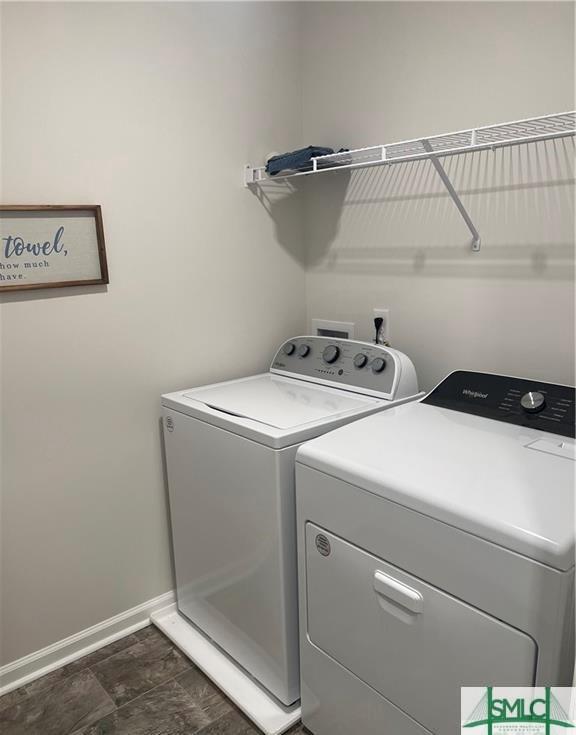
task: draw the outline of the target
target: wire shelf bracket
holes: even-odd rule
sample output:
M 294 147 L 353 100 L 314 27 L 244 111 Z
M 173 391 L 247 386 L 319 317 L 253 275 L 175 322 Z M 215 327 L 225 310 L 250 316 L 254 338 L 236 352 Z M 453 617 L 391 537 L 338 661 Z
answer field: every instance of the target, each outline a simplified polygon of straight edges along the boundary
M 280 181 L 297 177 L 314 175 L 332 171 L 359 169 L 420 160 L 430 160 L 472 235 L 472 251 L 480 251 L 481 239 L 479 233 L 453 185 L 441 161 L 441 157 L 485 150 L 494 150 L 503 147 L 556 139 L 576 135 L 576 112 L 572 111 L 511 122 L 389 144 L 351 150 L 313 158 L 309 167 L 305 170 L 290 171 L 271 177 L 266 172 L 265 166 L 255 167 L 247 165 L 244 170 L 244 186 L 249 187 L 264 185 L 268 182 Z
M 463 204 L 441 162 L 437 156 L 432 154 L 429 159 L 434 167 L 458 210 L 465 222 L 472 235 L 472 251 L 479 252 L 481 245 L 481 237 L 471 218 Z M 423 139 L 422 144 L 425 149 L 432 153 L 433 149 L 432 145 L 428 139 Z

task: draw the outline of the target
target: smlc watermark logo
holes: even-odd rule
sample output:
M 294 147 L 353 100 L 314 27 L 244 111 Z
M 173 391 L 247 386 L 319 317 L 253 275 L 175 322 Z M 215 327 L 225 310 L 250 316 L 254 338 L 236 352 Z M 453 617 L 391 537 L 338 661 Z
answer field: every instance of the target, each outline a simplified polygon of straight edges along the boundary
M 576 689 L 572 687 L 463 687 L 461 695 L 461 735 L 558 735 L 571 728 L 576 728 Z

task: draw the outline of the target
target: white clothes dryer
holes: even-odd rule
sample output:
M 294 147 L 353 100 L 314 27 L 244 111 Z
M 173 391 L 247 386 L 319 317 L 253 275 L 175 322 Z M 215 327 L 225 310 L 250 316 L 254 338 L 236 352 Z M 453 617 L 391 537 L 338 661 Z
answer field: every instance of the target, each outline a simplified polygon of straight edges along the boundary
M 498 375 L 459 371 L 451 374 L 423 400 L 364 419 L 309 442 L 298 450 L 296 470 L 299 569 L 302 720 L 315 735 L 455 735 L 460 732 L 460 686 L 570 686 L 574 667 L 574 517 L 575 499 L 574 388 Z
M 299 673 L 294 460 L 297 448 L 304 442 L 371 413 L 388 409 L 418 397 L 417 375 L 410 359 L 396 350 L 368 343 L 311 336 L 293 338 L 279 348 L 268 373 L 169 394 L 162 396 L 164 434 L 177 591 L 177 610 L 155 616 L 155 622 L 206 672 L 265 733 L 281 733 L 299 719 Z

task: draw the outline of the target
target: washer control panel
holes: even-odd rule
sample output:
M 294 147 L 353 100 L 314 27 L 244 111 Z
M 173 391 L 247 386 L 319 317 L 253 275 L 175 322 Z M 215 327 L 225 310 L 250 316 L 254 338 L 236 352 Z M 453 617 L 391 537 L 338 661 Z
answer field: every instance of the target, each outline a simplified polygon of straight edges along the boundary
M 532 428 L 568 437 L 575 438 L 575 404 L 576 390 L 572 387 L 504 376 L 466 371 L 457 371 L 451 374 L 421 402 Z
M 399 369 L 394 351 L 381 345 L 349 340 L 315 336 L 304 336 L 289 340 L 280 347 L 271 365 L 271 371 L 316 382 L 332 384 L 353 390 L 382 393 L 392 396 L 396 385 L 397 373 Z

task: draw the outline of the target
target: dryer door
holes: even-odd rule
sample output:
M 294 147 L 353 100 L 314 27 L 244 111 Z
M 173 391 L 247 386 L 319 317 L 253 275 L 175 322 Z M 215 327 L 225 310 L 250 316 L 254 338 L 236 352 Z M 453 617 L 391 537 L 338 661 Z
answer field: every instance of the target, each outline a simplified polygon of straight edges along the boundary
M 306 531 L 307 626 L 311 642 L 432 732 L 440 734 L 456 733 L 460 725 L 460 687 L 488 685 L 533 685 L 537 651 L 534 641 L 524 634 L 308 522 Z

